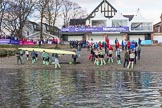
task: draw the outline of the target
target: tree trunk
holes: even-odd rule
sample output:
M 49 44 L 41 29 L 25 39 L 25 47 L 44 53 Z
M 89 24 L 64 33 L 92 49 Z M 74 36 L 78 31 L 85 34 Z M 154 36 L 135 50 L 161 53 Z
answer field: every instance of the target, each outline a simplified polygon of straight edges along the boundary
M 43 39 L 43 23 L 42 25 L 43 21 L 43 10 L 41 13 L 41 21 L 40 34 L 40 39 Z
M 19 36 L 21 40 L 23 38 L 22 34 L 23 30 L 23 26 L 21 21 L 20 23 L 20 26 L 18 32 L 19 30 Z

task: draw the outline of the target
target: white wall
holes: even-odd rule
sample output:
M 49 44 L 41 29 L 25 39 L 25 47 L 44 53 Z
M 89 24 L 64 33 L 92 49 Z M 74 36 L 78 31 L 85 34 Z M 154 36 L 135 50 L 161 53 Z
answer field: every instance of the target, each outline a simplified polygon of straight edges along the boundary
M 88 20 L 86 20 L 86 25 L 90 25 L 90 21 Z
M 96 36 L 92 35 L 93 36 L 88 36 L 88 41 L 91 41 L 91 37 L 93 40 L 93 42 L 97 42 L 102 41 L 100 42 L 105 41 L 105 39 L 103 35 Z
M 33 26 L 33 24 L 27 21 L 28 22 L 24 25 L 23 30 L 23 36 L 24 36 L 28 37 L 27 33 L 28 31 L 30 36 L 32 34 L 35 33 Z
M 141 40 L 145 40 L 145 35 L 129 35 L 129 39 L 130 41 L 135 40 L 133 41 L 138 41 L 139 37 Z
M 159 42 L 157 43 L 162 43 L 162 35 L 157 35 L 159 36 L 153 36 L 153 40 L 157 40 Z
M 115 45 L 115 38 L 116 40 L 116 37 L 121 45 L 122 40 L 126 39 L 125 38 L 125 36 L 117 34 L 118 35 L 112 35 L 108 34 L 108 37 L 111 45 Z M 101 42 L 105 41 L 105 37 L 102 35 L 94 36 L 93 34 L 92 36 L 88 36 L 88 41 L 92 42 L 91 41 L 91 37 L 93 40 L 93 42 L 97 42 L 101 41 Z
M 121 45 L 122 40 L 126 39 L 125 38 L 125 36 L 121 35 L 108 35 L 109 40 L 111 45 L 115 45 L 115 38 L 116 40 L 116 37 Z
M 72 40 L 76 40 L 81 41 L 82 40 L 82 36 L 68 36 L 68 41 Z

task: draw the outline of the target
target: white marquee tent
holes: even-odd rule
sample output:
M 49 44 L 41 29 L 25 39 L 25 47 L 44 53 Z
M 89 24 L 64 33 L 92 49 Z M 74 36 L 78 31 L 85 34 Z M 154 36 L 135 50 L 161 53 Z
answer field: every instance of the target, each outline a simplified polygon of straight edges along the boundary
M 114 27 L 121 26 L 128 26 L 129 20 L 129 19 L 125 17 L 120 13 L 118 12 L 115 14 L 116 15 L 111 18 L 112 24 L 112 26 L 116 26 Z

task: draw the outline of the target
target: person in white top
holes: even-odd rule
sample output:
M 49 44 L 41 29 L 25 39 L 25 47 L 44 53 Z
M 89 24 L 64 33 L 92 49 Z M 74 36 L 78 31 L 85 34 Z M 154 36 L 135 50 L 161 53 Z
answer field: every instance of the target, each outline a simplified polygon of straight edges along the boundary
M 26 49 L 25 54 L 27 58 L 26 58 L 28 62 L 29 58 L 29 51 L 27 50 Z
M 116 52 L 117 56 L 117 64 L 121 64 L 121 51 L 118 47 Z
M 58 57 L 59 59 L 58 54 L 55 54 L 55 70 L 57 68 L 61 68 L 61 66 L 59 62 L 59 61 Z
M 130 65 L 133 70 L 134 66 L 133 68 L 134 64 L 135 55 L 134 51 L 131 51 L 129 61 L 129 65 L 128 63 L 127 69 L 131 68 L 130 67 Z
M 95 59 L 94 64 L 99 65 L 99 53 L 98 49 L 95 49 L 94 53 L 95 51 Z

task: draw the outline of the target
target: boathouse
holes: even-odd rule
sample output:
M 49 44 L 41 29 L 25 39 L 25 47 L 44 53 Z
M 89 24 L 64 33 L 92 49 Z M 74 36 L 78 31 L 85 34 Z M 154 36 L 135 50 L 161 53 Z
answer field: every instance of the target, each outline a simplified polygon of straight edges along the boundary
M 142 44 L 151 44 L 151 34 L 153 31 L 153 24 L 151 21 L 147 20 L 141 15 L 140 10 L 137 11 L 137 14 L 133 15 L 124 15 L 119 12 L 115 7 L 106 0 L 103 0 L 88 16 L 87 18 L 83 19 L 71 19 L 68 27 L 63 27 L 61 31 L 62 39 L 64 41 L 78 40 L 78 41 L 82 40 L 91 41 L 95 42 L 104 41 L 107 36 L 110 40 L 110 43 L 115 45 L 114 40 L 117 38 L 120 42 L 123 40 L 138 41 L 138 37 L 139 38 L 142 40 Z

